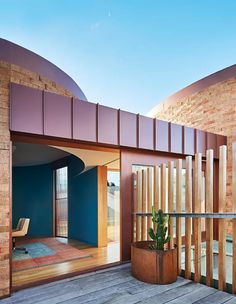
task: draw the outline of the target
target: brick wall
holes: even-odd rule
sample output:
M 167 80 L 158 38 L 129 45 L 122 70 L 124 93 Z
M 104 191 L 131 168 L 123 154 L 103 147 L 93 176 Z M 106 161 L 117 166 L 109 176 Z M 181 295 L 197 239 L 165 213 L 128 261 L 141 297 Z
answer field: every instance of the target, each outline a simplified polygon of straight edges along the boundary
M 232 175 L 231 160 L 232 142 L 236 140 L 236 77 L 224 81 L 213 85 L 202 91 L 178 100 L 169 102 L 165 102 L 157 106 L 155 110 L 155 117 L 161 119 L 177 123 L 211 132 L 218 134 L 225 135 L 228 137 L 228 161 L 227 165 L 228 169 L 227 188 L 227 200 L 226 211 L 232 211 L 232 199 L 231 201 L 232 186 L 231 181 Z M 231 230 L 229 225 L 228 231 Z
M 71 97 L 72 95 L 69 91 L 49 80 L 35 73 L 28 71 L 17 66 L 0 61 L 0 298 L 6 296 L 10 293 L 10 264 L 9 260 L 10 256 L 10 247 L 9 249 L 10 239 L 11 213 L 11 145 L 9 127 L 9 82 L 13 82 L 35 88 L 37 88 L 53 92 L 62 95 Z

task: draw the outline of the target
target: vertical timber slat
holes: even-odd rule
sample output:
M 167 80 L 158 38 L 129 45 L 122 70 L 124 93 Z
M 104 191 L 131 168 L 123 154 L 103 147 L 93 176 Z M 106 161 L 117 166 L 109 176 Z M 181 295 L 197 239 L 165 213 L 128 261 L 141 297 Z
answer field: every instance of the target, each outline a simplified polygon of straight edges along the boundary
M 140 171 L 137 171 L 137 212 L 142 212 L 142 171 L 138 170 Z M 141 218 L 140 216 L 136 216 L 136 241 L 141 241 Z
M 142 172 L 142 212 L 145 213 L 147 212 L 147 173 L 146 169 L 143 169 Z M 147 218 L 146 216 L 142 216 L 142 241 L 148 240 L 147 239 Z
M 219 275 L 218 284 L 218 289 L 221 290 L 225 290 L 226 286 L 226 238 L 225 223 L 225 219 L 219 219 L 219 247 L 218 268 Z M 223 212 L 225 211 L 226 201 L 226 180 L 227 158 L 227 147 L 225 146 L 220 146 L 219 161 L 219 212 Z
M 196 218 L 192 221 L 194 221 L 194 270 L 195 268 L 194 281 L 196 282 L 200 282 L 201 278 L 201 218 Z M 194 197 L 195 207 L 194 212 L 201 212 L 201 194 L 202 188 L 201 190 L 202 184 L 202 155 L 201 153 L 197 153 L 196 155 L 195 153 L 195 159 L 194 186 Z
M 153 168 L 149 167 L 148 166 L 147 173 L 147 202 L 148 212 L 150 213 L 152 212 L 153 200 Z M 148 222 L 148 229 L 151 228 L 152 228 L 152 217 L 150 216 L 149 215 L 147 220 Z M 148 233 L 148 240 L 151 240 L 151 238 Z
M 191 229 L 192 219 L 190 218 L 186 218 L 185 223 L 185 278 L 190 279 L 191 279 Z M 192 157 L 187 155 L 186 160 L 186 189 L 185 204 L 187 214 L 192 212 Z
M 232 194 L 233 212 L 236 213 L 236 143 L 235 141 L 232 145 Z M 232 270 L 232 293 L 236 294 L 236 219 L 233 219 L 233 252 L 232 263 L 233 261 Z
M 213 282 L 213 219 L 211 218 L 206 218 L 206 272 L 206 283 L 208 286 L 212 286 Z M 210 150 L 207 150 L 206 157 L 206 199 L 205 197 L 206 203 L 206 212 L 208 213 L 212 213 L 213 211 L 213 176 L 214 156 L 214 152 L 211 148 Z
M 166 193 L 167 189 L 166 172 L 166 164 L 164 163 L 162 164 L 161 165 L 161 210 L 162 208 L 163 212 L 166 212 Z
M 181 213 L 182 211 L 182 160 L 180 159 L 179 158 L 176 162 L 176 211 L 177 213 Z M 177 218 L 176 219 L 176 241 L 178 254 L 178 259 L 177 264 L 178 274 L 180 274 L 181 270 L 181 249 L 182 241 L 181 224 L 181 220 L 183 220 L 179 217 Z
M 168 211 L 169 213 L 173 213 L 174 209 L 174 163 L 173 161 L 169 161 L 168 164 Z M 172 249 L 174 244 L 173 243 L 173 217 L 170 217 L 169 222 L 169 235 L 171 236 L 170 243 L 170 249 Z
M 160 208 L 160 171 L 159 166 L 155 166 L 154 169 L 154 207 L 157 212 Z

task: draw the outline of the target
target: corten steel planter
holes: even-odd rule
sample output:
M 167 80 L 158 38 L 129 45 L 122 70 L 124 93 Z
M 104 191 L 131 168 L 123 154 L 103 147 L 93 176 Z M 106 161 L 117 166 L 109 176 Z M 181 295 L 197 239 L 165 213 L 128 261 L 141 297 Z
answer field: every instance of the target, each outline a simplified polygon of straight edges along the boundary
M 163 250 L 150 250 L 148 246 L 154 242 L 151 241 L 139 241 L 141 242 L 136 242 L 131 245 L 131 257 L 132 275 L 139 280 L 149 283 L 158 284 L 169 284 L 175 282 L 177 279 L 177 248 L 161 251 Z

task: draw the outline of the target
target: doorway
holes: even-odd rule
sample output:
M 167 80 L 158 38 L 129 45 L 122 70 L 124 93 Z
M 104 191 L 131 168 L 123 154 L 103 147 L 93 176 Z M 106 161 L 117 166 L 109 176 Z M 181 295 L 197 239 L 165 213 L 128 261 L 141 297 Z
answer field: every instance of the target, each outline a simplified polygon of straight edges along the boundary
M 68 236 L 68 167 L 66 166 L 55 170 L 55 236 L 58 237 L 63 237 L 67 238 Z

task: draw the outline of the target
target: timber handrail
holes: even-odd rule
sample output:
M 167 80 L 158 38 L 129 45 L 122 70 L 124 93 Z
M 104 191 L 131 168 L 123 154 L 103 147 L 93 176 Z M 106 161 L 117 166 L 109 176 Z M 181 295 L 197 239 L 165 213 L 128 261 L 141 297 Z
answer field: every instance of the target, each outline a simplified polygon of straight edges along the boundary
M 168 216 L 173 217 L 180 218 L 178 217 L 189 218 L 221 218 L 232 219 L 236 218 L 236 213 L 164 213 L 166 215 L 170 215 Z M 134 212 L 133 215 L 138 216 L 152 216 L 152 213 Z

